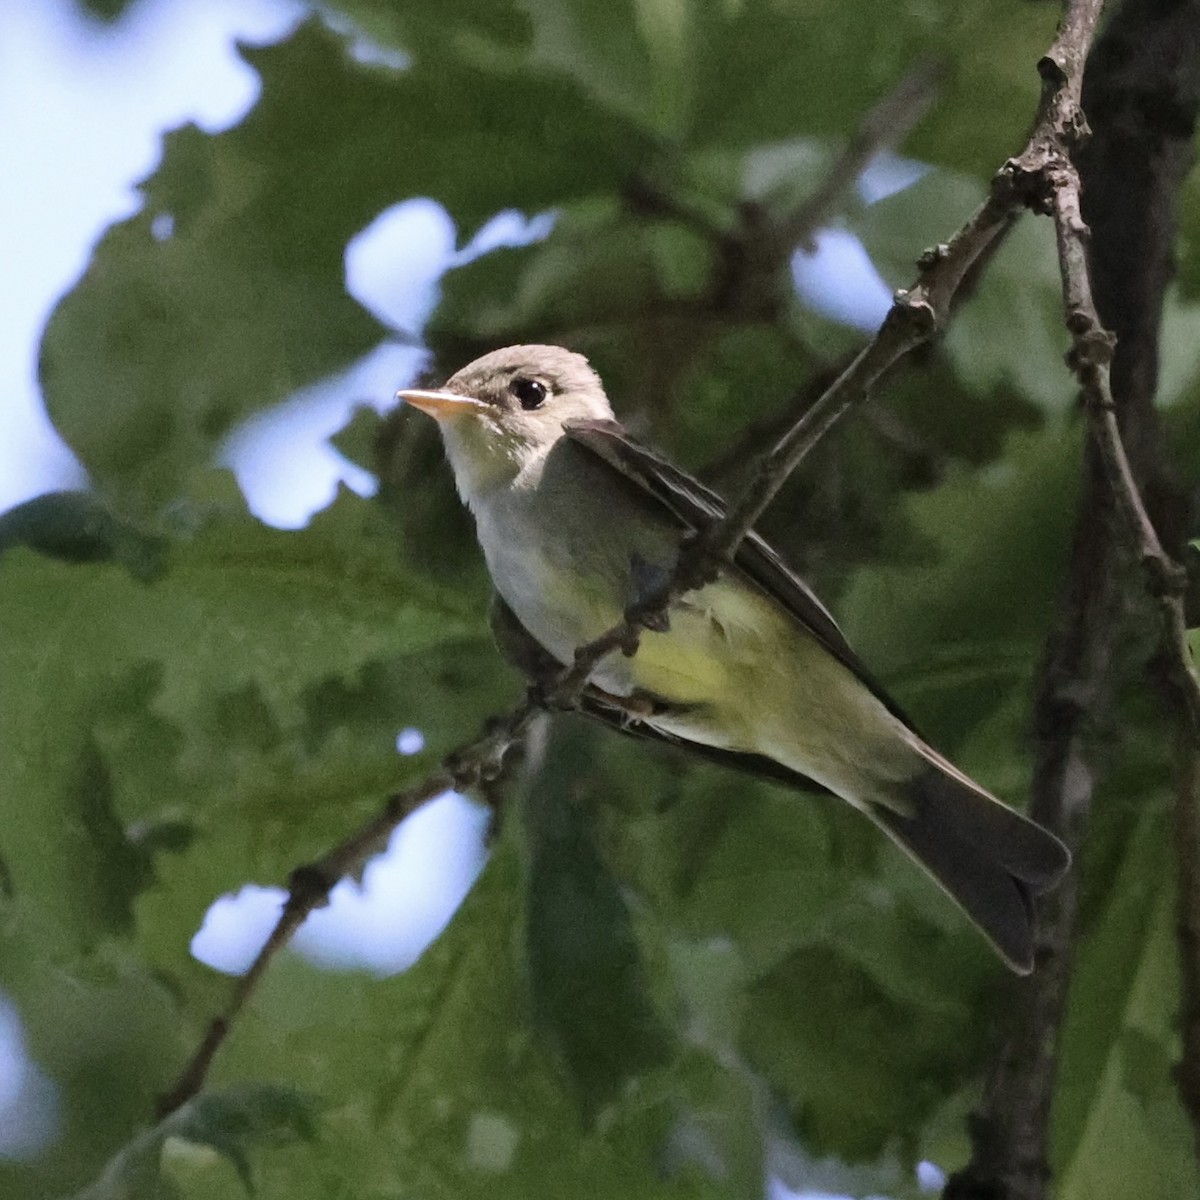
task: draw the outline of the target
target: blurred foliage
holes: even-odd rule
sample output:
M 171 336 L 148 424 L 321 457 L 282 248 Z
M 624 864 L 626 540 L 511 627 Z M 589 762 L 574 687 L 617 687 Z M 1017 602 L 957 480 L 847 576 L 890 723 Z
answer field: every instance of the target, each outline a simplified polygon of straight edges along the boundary
M 187 126 L 167 134 L 139 213 L 109 229 L 46 327 L 40 373 L 50 416 L 90 471 L 93 493 L 46 495 L 0 518 L 0 985 L 19 1009 L 32 1055 L 59 1088 L 61 1136 L 40 1159 L 0 1162 L 2 1197 L 303 1197 L 760 1196 L 767 1167 L 791 1184 L 913 1196 L 919 1158 L 953 1168 L 965 1153 L 964 1118 L 1013 984 L 945 899 L 844 805 L 797 797 L 562 718 L 528 762 L 484 874 L 448 929 L 413 968 L 387 979 L 324 972 L 292 956 L 277 963 L 217 1063 L 212 1089 L 158 1126 L 150 1113 L 225 995 L 228 981 L 189 956 L 189 941 L 212 900 L 248 881 L 279 884 L 519 692 L 483 637 L 488 584 L 429 423 L 359 410 L 337 444 L 381 479 L 376 501 L 344 493 L 301 532 L 270 530 L 253 518 L 213 456 L 238 424 L 395 336 L 344 290 L 345 245 L 387 207 L 419 194 L 444 204 L 463 244 L 498 210 L 556 214 L 544 242 L 488 253 L 449 272 L 424 336 L 440 373 L 507 341 L 557 340 L 591 354 L 630 426 L 725 488 L 860 341 L 794 297 L 788 245 L 771 236 L 821 181 L 860 117 L 922 57 L 944 66 L 938 103 L 901 149 L 931 167 L 917 185 L 873 204 L 847 193 L 835 221 L 860 236 L 890 286 L 907 283 L 917 254 L 958 227 L 1029 125 L 1056 6 L 1015 0 L 918 3 L 631 0 L 330 0 L 279 45 L 241 50 L 263 87 L 247 118 L 221 134 Z M 872 406 L 827 439 L 764 520 L 764 528 L 831 598 L 855 643 L 931 737 L 984 783 L 1019 804 L 1028 782 L 1030 683 L 1056 606 L 1080 453 L 1048 228 L 1025 219 L 962 306 L 949 335 L 893 372 Z M 1123 702 L 1084 869 L 1084 931 L 1062 1062 L 1055 1154 L 1063 1197 L 1189 1197 L 1197 1182 L 1168 1070 L 1177 1052 L 1166 818 L 1169 751 L 1158 714 L 1130 694 Z M 1191 474 L 1200 458 L 1191 253 L 1168 319 L 1172 449 Z M 424 754 L 399 758 L 394 734 L 412 724 L 428 735 Z M 1182 201 L 1188 246 L 1200 220 L 1194 181 Z
M 77 0 L 80 10 L 87 16 L 97 21 L 105 23 L 115 23 L 121 20 L 129 10 L 134 7 L 136 0 Z

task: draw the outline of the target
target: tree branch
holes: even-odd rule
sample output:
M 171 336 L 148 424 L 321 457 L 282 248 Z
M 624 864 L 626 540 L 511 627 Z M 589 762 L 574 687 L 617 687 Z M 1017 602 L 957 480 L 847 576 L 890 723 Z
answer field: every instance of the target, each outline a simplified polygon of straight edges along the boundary
M 954 296 L 1020 208 L 1037 200 L 1047 148 L 1056 146 L 1063 122 L 1073 120 L 1078 112 L 1078 77 L 1100 6 L 1099 0 L 1073 4 L 1047 61 L 1066 64 L 1052 79 L 1043 69 L 1043 93 L 1034 132 L 1021 156 L 1006 163 L 994 178 L 989 197 L 950 239 L 921 255 L 918 278 L 910 289 L 899 291 L 877 335 L 759 462 L 749 485 L 724 518 L 684 543 L 671 577 L 628 609 L 622 621 L 599 638 L 577 650 L 572 665 L 532 689 L 518 707 L 491 722 L 479 736 L 447 757 L 441 770 L 417 786 L 391 796 L 379 816 L 320 861 L 294 872 L 281 919 L 249 971 L 237 984 L 225 1012 L 213 1021 L 201 1044 L 170 1091 L 159 1101 L 160 1116 L 172 1111 L 200 1090 L 212 1061 L 273 958 L 311 911 L 327 902 L 329 892 L 342 875 L 360 869 L 404 817 L 448 788 L 467 789 L 500 773 L 506 753 L 521 738 L 537 711 L 574 708 L 595 665 L 616 649 L 629 656 L 636 653 L 641 630 L 659 623 L 669 606 L 686 593 L 714 579 L 794 469 L 838 421 L 867 398 L 870 389 L 894 362 L 941 331 L 948 318 Z
M 1112 489 L 1145 571 L 1147 590 L 1159 605 L 1167 651 L 1171 658 L 1174 683 L 1185 706 L 1187 719 L 1193 733 L 1200 736 L 1200 677 L 1190 657 L 1183 603 L 1186 584 L 1186 570 L 1165 551 L 1145 504 L 1126 449 L 1111 388 L 1110 366 L 1116 339 L 1102 326 L 1091 292 L 1086 248 L 1089 231 L 1081 213 L 1079 178 L 1073 166 L 1064 168 L 1055 183 L 1054 212 L 1069 328 L 1074 342 L 1069 362 L 1080 383 L 1082 400 Z
M 1194 138 L 1200 106 L 1200 0 L 1128 0 L 1108 28 L 1089 65 L 1083 99 L 1096 135 L 1077 159 L 1083 182 L 1083 216 L 1092 228 L 1091 277 L 1100 318 L 1117 334 L 1118 344 L 1111 371 L 1112 407 L 1106 407 L 1103 390 L 1096 390 L 1089 405 L 1091 426 L 1099 444 L 1159 621 L 1159 650 L 1150 668 L 1176 732 L 1174 839 L 1177 882 L 1176 930 L 1181 972 L 1182 1059 L 1174 1071 L 1181 1102 L 1191 1121 L 1196 1154 L 1200 1158 L 1200 685 L 1187 645 L 1182 561 L 1186 543 L 1187 499 L 1169 475 L 1153 402 L 1158 378 L 1158 347 L 1164 295 L 1174 274 L 1178 196 L 1194 159 Z M 1087 295 L 1075 287 L 1072 297 L 1083 303 L 1086 317 Z M 1083 261 L 1078 249 L 1071 261 Z
M 1048 56 L 1041 66 L 1047 81 L 1074 79 L 1071 105 L 1061 111 L 1057 135 L 1045 149 L 1043 209 L 1054 219 L 1072 368 L 1088 423 L 1080 504 L 1057 632 L 1046 643 L 1035 710 L 1037 745 L 1031 813 L 1077 848 L 1089 814 L 1095 782 L 1096 727 L 1109 703 L 1112 652 L 1120 634 L 1123 603 L 1120 568 L 1131 548 L 1143 565 L 1149 592 L 1158 606 L 1168 673 L 1182 719 L 1180 785 L 1176 819 L 1185 1010 L 1192 1014 L 1179 1078 L 1185 1105 L 1200 1123 L 1200 843 L 1196 801 L 1200 684 L 1188 652 L 1183 612 L 1183 571 L 1164 549 L 1142 496 L 1142 485 L 1156 468 L 1157 443 L 1153 396 L 1157 374 L 1158 334 L 1175 233 L 1174 198 L 1186 168 L 1200 91 L 1200 6 L 1130 0 L 1105 32 L 1088 64 L 1082 97 L 1097 120 L 1096 138 L 1084 148 L 1079 41 L 1073 54 Z M 1058 1038 L 1067 1002 L 1078 891 L 1073 877 L 1041 903 L 1037 973 L 1019 985 L 1014 1022 L 972 1123 L 973 1162 L 951 1180 L 945 1195 L 957 1199 L 1041 1200 L 1049 1179 L 1048 1124 L 1057 1068 Z M 1117 130 L 1109 110 L 1124 105 L 1138 109 L 1136 129 Z M 1063 30 L 1083 31 L 1087 4 L 1069 4 Z M 1097 227 L 1089 261 L 1089 236 L 1081 195 Z M 1146 96 L 1173 88 L 1169 103 L 1145 104 Z M 1172 79 L 1164 64 L 1190 63 Z M 1103 281 L 1093 298 L 1092 273 Z M 1073 158 L 1085 169 L 1085 190 Z M 1131 462 L 1127 438 L 1139 453 Z

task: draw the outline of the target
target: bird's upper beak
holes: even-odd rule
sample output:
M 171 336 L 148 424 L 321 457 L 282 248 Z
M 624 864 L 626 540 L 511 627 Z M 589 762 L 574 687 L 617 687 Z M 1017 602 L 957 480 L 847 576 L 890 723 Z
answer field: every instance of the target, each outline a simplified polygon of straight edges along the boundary
M 487 409 L 487 405 L 474 398 L 446 391 L 411 389 L 401 389 L 396 394 L 396 399 L 402 400 L 439 420 L 465 415 L 469 412 Z

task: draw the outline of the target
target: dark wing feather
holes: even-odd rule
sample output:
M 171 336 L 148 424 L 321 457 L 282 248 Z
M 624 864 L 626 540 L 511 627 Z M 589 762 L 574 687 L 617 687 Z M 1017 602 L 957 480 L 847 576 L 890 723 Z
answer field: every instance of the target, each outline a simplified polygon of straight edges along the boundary
M 567 422 L 564 429 L 571 441 L 583 447 L 639 486 L 643 492 L 668 510 L 686 529 L 699 530 L 724 516 L 728 507 L 719 495 L 666 460 L 632 440 L 619 423 L 608 419 Z M 830 653 L 844 665 L 901 721 L 910 728 L 914 726 L 854 653 L 828 610 L 808 587 L 761 537 L 752 531 L 742 541 L 733 557 L 736 567 L 797 619 Z

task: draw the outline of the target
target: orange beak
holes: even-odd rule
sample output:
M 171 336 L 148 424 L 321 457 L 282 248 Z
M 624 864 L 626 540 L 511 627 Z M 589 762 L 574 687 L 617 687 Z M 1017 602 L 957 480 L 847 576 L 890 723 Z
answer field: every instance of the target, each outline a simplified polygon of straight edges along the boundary
M 471 411 L 485 410 L 489 406 L 476 399 L 450 392 L 414 389 L 402 389 L 396 393 L 396 399 L 402 400 L 426 413 L 437 420 L 443 420 L 464 415 Z

